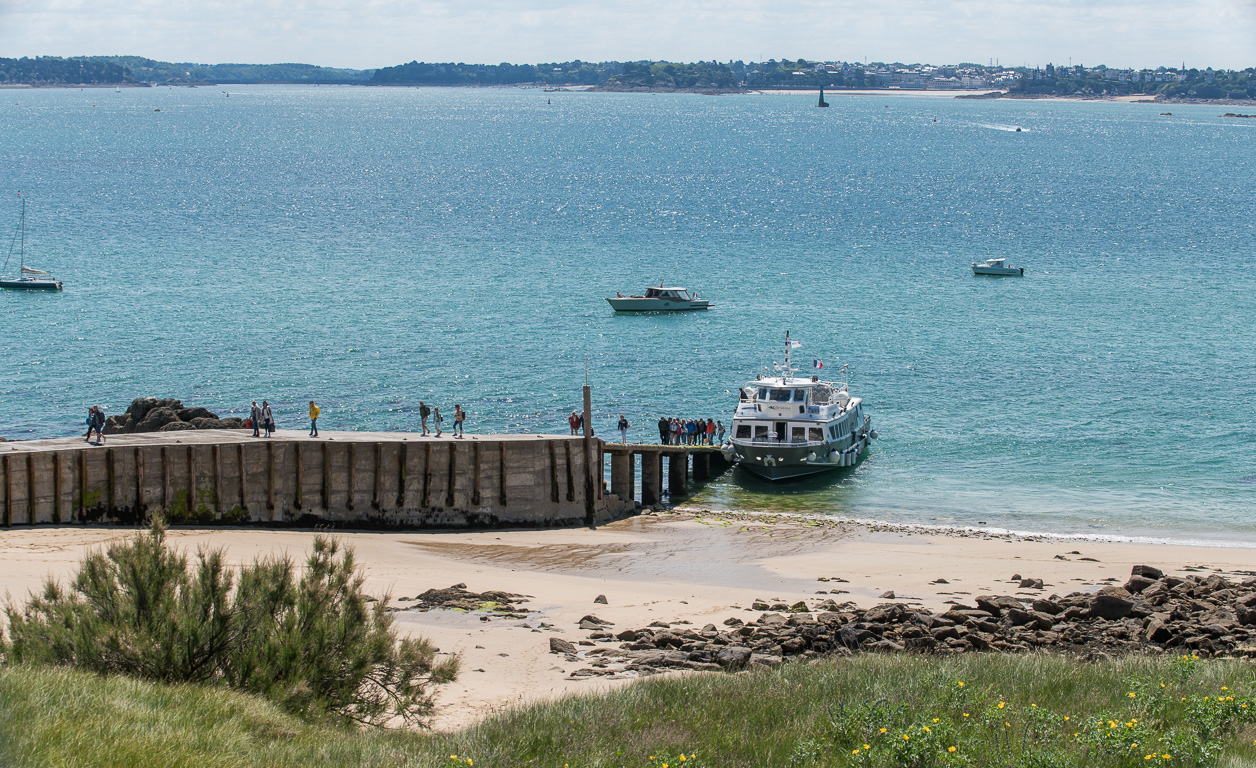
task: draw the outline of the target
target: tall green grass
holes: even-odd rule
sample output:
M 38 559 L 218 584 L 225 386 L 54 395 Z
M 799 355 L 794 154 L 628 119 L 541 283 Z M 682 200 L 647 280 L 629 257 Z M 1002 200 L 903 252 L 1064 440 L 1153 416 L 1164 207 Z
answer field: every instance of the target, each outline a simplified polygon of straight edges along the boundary
M 458 734 L 366 731 L 303 723 L 263 700 L 217 688 L 161 685 L 63 670 L 11 667 L 0 669 L 0 764 L 19 766 L 251 766 L 317 768 L 324 766 L 401 766 L 550 767 L 730 768 L 768 766 L 1037 766 L 1118 767 L 1141 765 L 1256 765 L 1256 669 L 1247 662 L 1141 658 L 1089 664 L 1061 657 L 972 655 L 948 658 L 870 655 L 733 675 L 703 674 L 651 679 L 602 695 L 569 697 L 550 703 L 514 708 Z

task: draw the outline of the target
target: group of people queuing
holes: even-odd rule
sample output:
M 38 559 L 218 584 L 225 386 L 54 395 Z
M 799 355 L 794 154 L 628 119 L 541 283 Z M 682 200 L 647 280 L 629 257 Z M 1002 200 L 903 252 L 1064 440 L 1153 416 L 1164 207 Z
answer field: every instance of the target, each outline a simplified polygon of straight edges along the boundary
M 422 436 L 433 434 L 428 425 L 428 418 L 432 419 L 435 437 L 441 437 L 443 433 L 444 416 L 440 413 L 439 407 L 432 407 L 420 400 L 419 408 Z M 468 412 L 461 408 L 460 404 L 455 404 L 453 418 L 453 437 L 457 439 L 464 437 L 464 425 Z
M 726 430 L 722 422 L 709 419 L 685 419 L 661 417 L 658 422 L 660 442 L 665 445 L 723 445 Z

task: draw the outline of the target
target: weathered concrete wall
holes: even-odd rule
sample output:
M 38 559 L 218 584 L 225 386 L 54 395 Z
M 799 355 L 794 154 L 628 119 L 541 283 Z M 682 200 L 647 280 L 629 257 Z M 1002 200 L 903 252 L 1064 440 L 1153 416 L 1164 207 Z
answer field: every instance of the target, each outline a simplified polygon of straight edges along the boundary
M 78 439 L 0 443 L 0 526 L 52 523 L 140 523 L 159 510 L 174 524 L 279 524 L 402 527 L 577 526 L 586 522 L 585 473 L 589 470 L 581 437 L 541 436 L 471 436 L 458 440 L 389 433 L 325 433 L 318 439 L 287 431 L 272 439 L 251 438 L 247 432 L 208 430 L 109 436 L 105 446 L 91 446 Z M 593 439 L 594 521 L 600 523 L 632 514 L 633 501 L 601 492 L 601 442 Z

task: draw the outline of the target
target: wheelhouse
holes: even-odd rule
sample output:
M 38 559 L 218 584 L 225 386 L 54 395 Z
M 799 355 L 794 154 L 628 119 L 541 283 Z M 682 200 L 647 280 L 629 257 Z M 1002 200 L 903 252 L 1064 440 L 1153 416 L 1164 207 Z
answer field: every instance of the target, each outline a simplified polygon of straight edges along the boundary
M 645 298 L 651 298 L 680 301 L 689 301 L 693 298 L 686 289 L 678 287 L 648 287 L 646 293 Z

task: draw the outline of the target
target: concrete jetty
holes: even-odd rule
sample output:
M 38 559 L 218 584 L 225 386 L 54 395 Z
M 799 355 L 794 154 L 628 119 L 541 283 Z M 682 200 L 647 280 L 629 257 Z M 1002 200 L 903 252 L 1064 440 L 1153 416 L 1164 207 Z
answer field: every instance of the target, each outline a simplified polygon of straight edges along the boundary
M 0 526 L 77 523 L 138 524 L 159 511 L 173 524 L 339 525 L 346 527 L 427 528 L 590 525 L 630 516 L 638 509 L 634 490 L 635 456 L 642 456 L 641 504 L 648 506 L 661 502 L 663 458 L 669 464 L 669 489 L 673 498 L 686 494 L 690 461 L 695 482 L 705 480 L 722 458 L 714 448 L 612 444 L 579 436 L 535 435 L 469 435 L 463 439 L 424 437 L 412 433 L 326 432 L 314 439 L 299 431 L 281 431 L 271 438 L 256 438 L 237 430 L 183 430 L 173 432 L 109 435 L 103 447 L 74 438 L 0 443 Z M 610 490 L 604 482 L 606 454 L 611 457 Z

